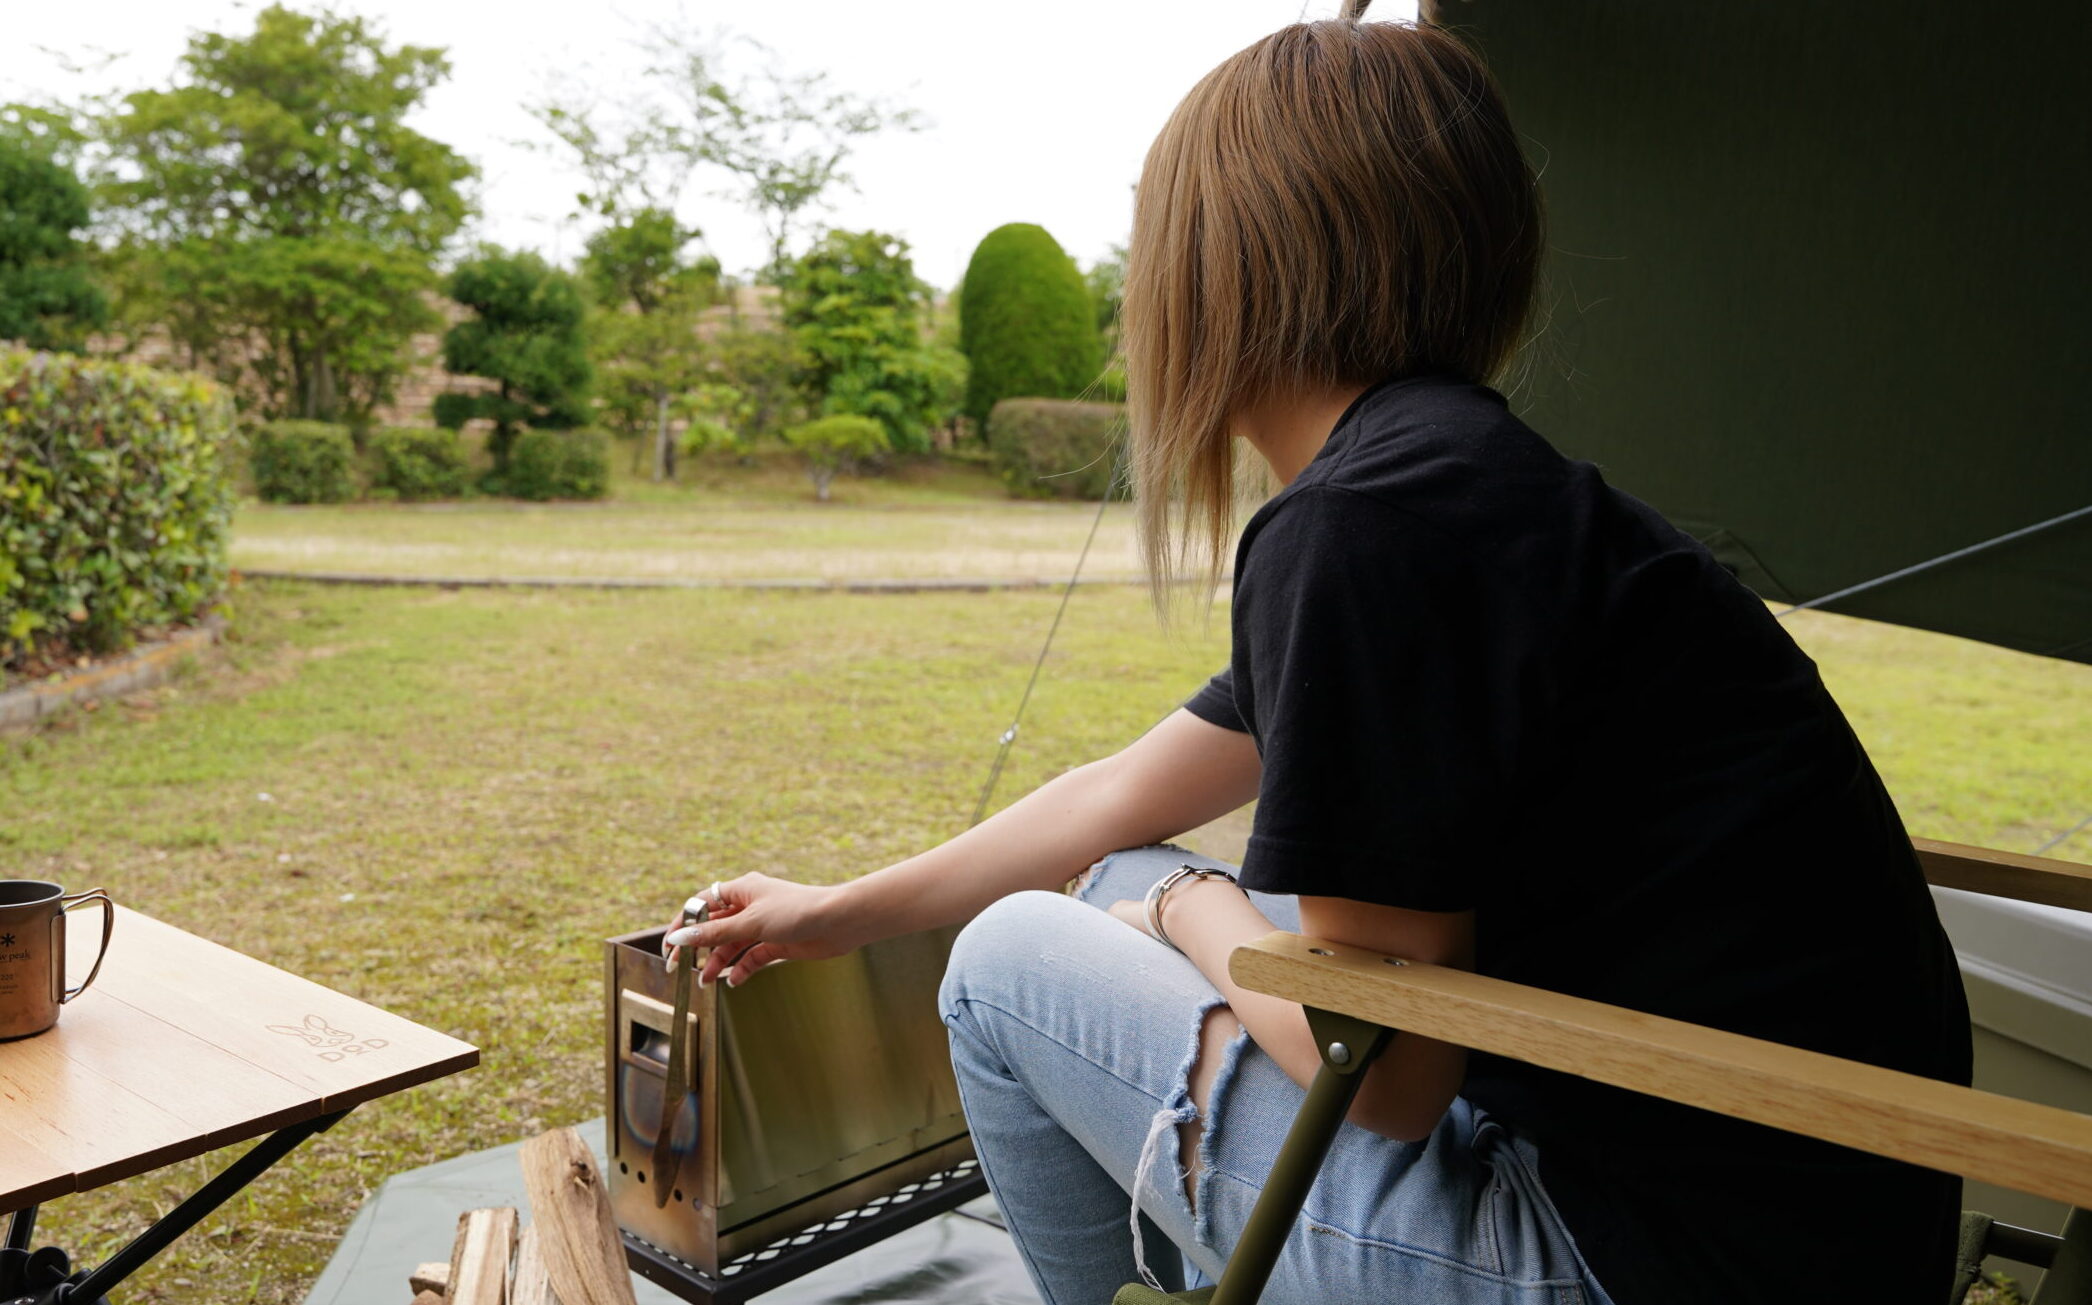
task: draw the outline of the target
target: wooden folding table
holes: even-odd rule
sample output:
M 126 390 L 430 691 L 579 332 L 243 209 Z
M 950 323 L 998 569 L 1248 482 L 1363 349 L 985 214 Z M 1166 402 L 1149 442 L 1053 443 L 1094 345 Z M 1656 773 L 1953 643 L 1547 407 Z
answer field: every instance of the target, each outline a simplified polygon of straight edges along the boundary
M 0 1262 L 0 1305 L 97 1302 L 145 1262 L 308 1137 L 329 1128 L 355 1105 L 477 1065 L 477 1048 L 130 910 L 119 907 L 108 955 L 95 986 L 66 1006 L 56 1027 L 30 1038 L 0 1043 L 0 1213 L 12 1214 Z M 96 1187 L 267 1134 L 261 1141 L 93 1272 L 74 1273 L 60 1250 L 30 1250 L 39 1202 Z

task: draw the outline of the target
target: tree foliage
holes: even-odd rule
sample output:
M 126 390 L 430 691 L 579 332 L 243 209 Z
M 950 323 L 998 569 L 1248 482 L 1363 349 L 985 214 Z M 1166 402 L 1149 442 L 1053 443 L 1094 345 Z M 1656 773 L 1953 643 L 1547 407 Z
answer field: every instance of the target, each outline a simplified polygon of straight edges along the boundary
M 691 396 L 708 378 L 697 324 L 701 311 L 719 300 L 722 288 L 717 261 L 707 256 L 691 257 L 687 249 L 702 233 L 683 225 L 666 209 L 644 208 L 618 218 L 589 239 L 581 270 L 597 306 L 589 325 L 590 347 L 599 372 L 599 408 L 611 426 L 633 436 L 651 432 L 655 480 L 673 479 L 678 444 L 671 431 L 674 417 L 693 419 Z
M 784 443 L 806 457 L 810 477 L 815 487 L 817 501 L 829 502 L 831 482 L 839 472 L 860 461 L 888 451 L 892 446 L 887 428 L 879 421 L 864 416 L 841 414 L 823 417 L 788 429 L 783 434 Z
M 859 139 L 890 130 L 918 131 L 924 123 L 913 110 L 837 88 L 825 73 L 787 73 L 767 48 L 745 37 L 730 43 L 751 52 L 761 66 L 743 73 L 725 51 L 729 39 L 670 24 L 650 28 L 644 43 L 659 54 L 638 88 L 621 84 L 610 98 L 619 108 L 607 110 L 587 88 L 568 87 L 526 107 L 582 171 L 586 187 L 576 197 L 579 210 L 614 218 L 646 207 L 672 211 L 693 175 L 719 173 L 762 222 L 769 244 L 768 260 L 759 273 L 767 281 L 781 274 L 795 240 L 835 190 L 853 185 L 847 166 Z
M 507 470 L 509 452 L 519 425 L 563 429 L 585 424 L 589 416 L 585 397 L 592 375 L 583 328 L 585 303 L 574 277 L 551 266 L 533 251 L 511 252 L 484 245 L 474 257 L 459 264 L 446 283 L 451 297 L 472 311 L 473 316 L 452 326 L 443 338 L 443 363 L 453 373 L 486 377 L 498 382 L 498 390 L 474 397 L 474 414 L 492 420 L 495 428 L 487 444 L 498 476 Z
M 895 450 L 922 451 L 930 447 L 929 431 L 953 415 L 964 384 L 964 359 L 927 339 L 925 329 L 928 287 L 915 276 L 905 241 L 883 233 L 834 231 L 784 270 L 785 320 L 800 351 L 802 385 L 811 406 L 823 414 L 853 414 L 874 418 L 884 426 Z
M 111 232 L 121 240 L 130 313 L 165 317 L 193 358 L 235 373 L 253 349 L 252 383 L 264 415 L 360 419 L 388 396 L 405 364 L 408 338 L 438 321 L 422 298 L 437 282 L 432 263 L 469 214 L 472 165 L 449 148 L 405 124 L 450 65 L 436 48 L 389 45 L 368 21 L 329 12 L 305 14 L 272 4 L 244 37 L 202 32 L 192 37 L 172 86 L 127 94 L 94 128 L 108 155 L 98 187 Z
M 708 361 L 714 377 L 737 393 L 732 419 L 738 443 L 747 444 L 775 435 L 804 418 L 809 403 L 800 382 L 808 367 L 793 331 L 739 324 L 719 332 L 708 343 Z
M 1097 377 L 1102 361 L 1102 344 L 1097 328 L 1097 307 L 1079 269 L 1048 232 L 1038 225 L 1015 223 L 995 229 L 978 245 L 965 273 L 960 311 L 961 344 L 970 368 L 964 409 L 983 431 L 996 402 L 1013 397 L 1078 398 Z
M 17 340 L 39 349 L 78 349 L 88 333 L 108 320 L 108 300 L 89 275 L 85 247 L 73 234 L 89 225 L 88 191 L 70 169 L 56 160 L 49 142 L 0 122 L 0 340 Z
M 1113 245 L 1106 256 L 1094 262 L 1083 276 L 1095 308 L 1095 321 L 1108 357 L 1116 354 L 1119 340 L 1119 320 L 1124 294 L 1128 248 L 1123 245 Z

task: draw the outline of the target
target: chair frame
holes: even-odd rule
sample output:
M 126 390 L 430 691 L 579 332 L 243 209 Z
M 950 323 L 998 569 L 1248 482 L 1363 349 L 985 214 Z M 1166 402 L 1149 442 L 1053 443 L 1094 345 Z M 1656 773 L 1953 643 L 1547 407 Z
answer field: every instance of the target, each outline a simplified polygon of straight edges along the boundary
M 1210 1304 L 1255 1305 L 1370 1064 L 1399 1029 L 1903 1161 L 2062 1201 L 2073 1208 L 2061 1237 L 1996 1225 L 1984 1248 L 2049 1262 L 2035 1305 L 2092 1305 L 2092 1116 L 1523 985 L 1287 933 L 1273 933 L 1234 950 L 1229 973 L 1244 988 L 1302 1004 L 1323 1060 Z M 1929 840 L 1912 841 L 1927 880 L 1935 885 L 2092 912 L 2092 866 Z

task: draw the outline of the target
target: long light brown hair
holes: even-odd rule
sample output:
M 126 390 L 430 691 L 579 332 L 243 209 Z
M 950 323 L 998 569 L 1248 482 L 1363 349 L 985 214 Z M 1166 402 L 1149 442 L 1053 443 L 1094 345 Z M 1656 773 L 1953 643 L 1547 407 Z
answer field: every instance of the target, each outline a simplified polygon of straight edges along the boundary
M 1232 529 L 1236 478 L 1230 416 L 1244 407 L 1302 391 L 1432 372 L 1489 381 L 1509 363 L 1530 310 L 1543 236 L 1538 190 L 1490 74 L 1461 40 L 1430 26 L 1338 20 L 1291 25 L 1234 55 L 1202 79 L 1182 101 L 1148 152 L 1138 187 L 1122 312 L 1127 378 L 1130 465 L 1149 575 L 1166 610 L 1171 581 L 1189 570 L 1217 582 Z

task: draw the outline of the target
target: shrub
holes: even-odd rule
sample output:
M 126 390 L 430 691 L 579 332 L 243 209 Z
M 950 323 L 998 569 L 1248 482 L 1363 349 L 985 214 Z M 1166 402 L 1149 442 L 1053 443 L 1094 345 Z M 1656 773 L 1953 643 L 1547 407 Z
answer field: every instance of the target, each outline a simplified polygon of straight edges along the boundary
M 593 429 L 558 430 L 531 428 L 518 433 L 509 451 L 508 467 L 498 480 L 501 492 L 519 498 L 537 501 L 600 498 L 608 491 L 609 453 L 605 435 Z
M 885 425 L 873 418 L 851 413 L 820 418 L 786 430 L 782 437 L 785 443 L 805 456 L 818 501 L 829 501 L 831 482 L 839 472 L 859 461 L 892 450 L 892 439 Z
M 254 434 L 249 465 L 256 492 L 264 501 L 295 504 L 344 502 L 357 496 L 354 473 L 355 447 L 346 426 L 307 420 L 283 420 L 264 424 Z
M 1095 380 L 1103 361 L 1096 306 L 1082 276 L 1072 260 L 1043 228 L 1030 224 L 1010 224 L 992 231 L 978 246 L 965 272 L 960 305 L 961 347 L 970 363 L 964 413 L 984 426 L 998 401 L 1016 397 L 1077 398 Z
M 468 486 L 469 470 L 463 445 L 454 429 L 393 428 L 376 431 L 370 439 L 374 460 L 373 488 L 388 490 L 404 501 L 460 497 Z
M 124 647 L 141 627 L 196 618 L 220 595 L 226 575 L 225 542 L 233 501 L 225 456 L 235 440 L 232 403 L 222 389 L 203 378 L 125 363 L 20 351 L 0 351 L 0 664 L 13 664 L 38 644 L 56 641 L 98 652 Z
M 1120 488 L 1117 466 L 1124 411 L 1121 404 L 1024 398 L 1004 400 L 994 408 L 987 440 L 994 460 L 1013 493 L 1027 496 L 1099 499 L 1116 494 Z

